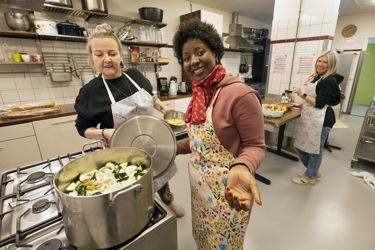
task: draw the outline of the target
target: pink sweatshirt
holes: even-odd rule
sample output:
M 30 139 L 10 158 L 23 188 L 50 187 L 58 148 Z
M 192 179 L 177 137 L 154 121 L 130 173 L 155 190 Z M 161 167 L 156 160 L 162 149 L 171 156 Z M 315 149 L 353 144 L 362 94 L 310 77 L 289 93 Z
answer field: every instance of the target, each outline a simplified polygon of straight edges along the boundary
M 213 125 L 216 133 L 222 145 L 229 151 L 236 156 L 236 160 L 231 165 L 243 164 L 246 165 L 253 175 L 265 157 L 266 149 L 264 138 L 264 123 L 259 94 L 253 89 L 242 82 L 236 77 L 227 74 L 224 78 L 216 87 L 221 89 L 213 107 Z M 184 154 L 191 153 L 189 142 L 189 138 L 177 143 L 177 154 Z

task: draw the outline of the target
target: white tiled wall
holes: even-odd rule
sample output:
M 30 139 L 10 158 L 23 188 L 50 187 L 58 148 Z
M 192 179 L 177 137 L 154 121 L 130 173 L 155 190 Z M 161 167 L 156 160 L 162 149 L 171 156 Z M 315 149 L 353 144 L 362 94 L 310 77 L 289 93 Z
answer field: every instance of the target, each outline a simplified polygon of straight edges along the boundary
M 275 0 L 274 16 L 272 28 L 271 41 L 296 38 L 297 31 L 297 38 L 305 38 L 321 36 L 333 36 L 335 30 L 338 13 L 339 0 L 330 1 L 318 0 L 302 1 L 300 20 L 298 24 L 298 15 L 301 1 L 295 0 Z M 298 71 L 299 61 L 300 57 L 311 56 L 315 59 L 322 52 L 323 48 L 324 40 L 316 40 L 314 41 L 300 41 L 296 43 L 292 42 L 286 43 L 277 43 L 272 45 L 271 61 L 270 68 L 270 73 L 268 81 L 268 93 L 279 95 L 287 89 L 290 89 L 295 86 L 305 87 L 301 84 L 307 78 L 308 74 L 300 74 Z M 282 73 L 274 72 L 275 60 L 282 55 L 287 57 L 285 69 Z M 331 47 L 330 40 L 327 48 Z

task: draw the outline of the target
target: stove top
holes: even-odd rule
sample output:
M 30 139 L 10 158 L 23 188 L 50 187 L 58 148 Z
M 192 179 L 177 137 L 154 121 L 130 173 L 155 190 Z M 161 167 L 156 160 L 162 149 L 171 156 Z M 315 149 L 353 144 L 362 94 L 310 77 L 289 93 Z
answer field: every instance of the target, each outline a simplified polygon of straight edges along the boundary
M 63 227 L 62 214 L 58 205 L 58 196 L 53 187 L 53 179 L 55 174 L 66 164 L 72 160 L 81 156 L 81 151 L 73 154 L 69 154 L 12 170 L 3 173 L 0 180 L 0 248 L 11 249 L 20 249 L 24 248 L 41 250 L 46 249 L 76 249 L 69 242 L 67 238 Z M 143 230 L 132 238 L 114 249 L 127 249 L 126 246 L 143 237 L 146 233 L 165 221 L 176 220 L 174 214 L 159 200 L 155 199 L 155 206 L 154 213 L 149 222 Z M 85 153 L 101 149 L 101 147 L 88 149 Z

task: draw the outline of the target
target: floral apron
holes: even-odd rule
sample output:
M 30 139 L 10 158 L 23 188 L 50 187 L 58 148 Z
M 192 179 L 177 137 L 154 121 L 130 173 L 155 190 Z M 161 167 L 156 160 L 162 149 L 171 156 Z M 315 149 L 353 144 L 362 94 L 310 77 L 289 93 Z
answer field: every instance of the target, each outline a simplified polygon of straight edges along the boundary
M 193 236 L 196 242 L 198 249 L 206 250 L 211 249 L 242 249 L 246 230 L 251 212 L 242 211 L 238 212 L 234 209 L 230 208 L 225 198 L 224 193 L 226 186 L 229 167 L 236 157 L 221 145 L 220 141 L 215 133 L 212 120 L 212 115 L 213 105 L 219 93 L 220 88 L 216 93 L 211 104 L 207 109 L 206 114 L 206 121 L 201 124 L 188 124 L 188 130 L 190 141 L 190 147 L 192 151 L 192 156 L 189 163 L 189 170 L 191 190 L 192 210 L 192 224 Z
M 321 109 L 317 108 L 306 102 L 303 105 L 299 122 L 296 136 L 295 141 L 295 147 L 305 152 L 313 154 L 319 154 L 320 150 L 320 143 L 323 126 L 326 110 L 328 106 L 326 105 Z M 309 96 L 315 98 L 316 94 L 315 90 L 318 83 L 318 81 L 314 83 L 311 82 L 306 85 L 305 93 Z
M 102 75 L 102 79 L 108 94 L 111 101 L 111 108 L 113 116 L 114 128 L 116 128 L 123 122 L 133 116 L 141 114 L 148 114 L 153 115 L 153 99 L 151 95 L 147 91 L 142 88 L 140 88 L 138 84 L 129 76 L 125 73 L 123 73 L 133 84 L 138 90 L 137 92 L 132 95 L 117 102 L 115 100 L 109 88 L 107 83 Z M 105 144 L 106 148 L 109 148 L 109 140 L 102 140 Z

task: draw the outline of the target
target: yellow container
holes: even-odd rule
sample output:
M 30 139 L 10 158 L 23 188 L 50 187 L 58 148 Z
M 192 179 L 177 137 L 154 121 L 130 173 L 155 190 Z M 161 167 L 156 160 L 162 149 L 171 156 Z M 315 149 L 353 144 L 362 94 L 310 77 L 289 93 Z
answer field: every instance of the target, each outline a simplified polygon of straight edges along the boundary
M 13 60 L 16 62 L 22 62 L 22 59 L 21 54 L 17 53 L 12 53 Z

